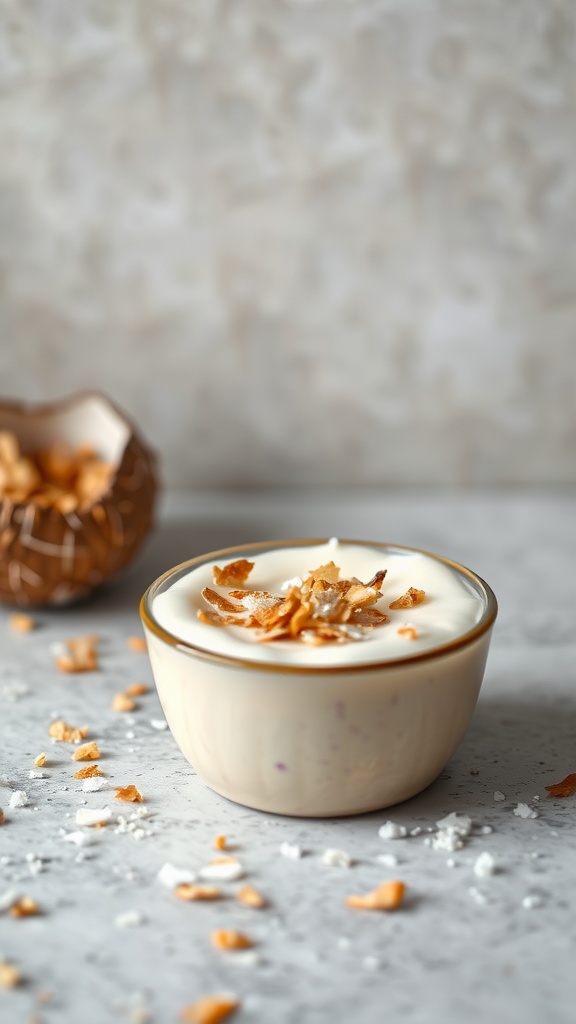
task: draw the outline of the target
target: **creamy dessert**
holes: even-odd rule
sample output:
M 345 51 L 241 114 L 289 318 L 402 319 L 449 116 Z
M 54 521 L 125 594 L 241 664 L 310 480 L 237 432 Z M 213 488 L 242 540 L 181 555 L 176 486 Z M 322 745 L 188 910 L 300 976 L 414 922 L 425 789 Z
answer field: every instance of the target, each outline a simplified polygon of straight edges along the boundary
M 362 813 L 405 800 L 429 785 L 443 768 L 462 737 L 480 690 L 497 604 L 489 587 L 471 571 L 441 558 L 409 548 L 333 540 L 276 542 L 212 553 L 175 567 L 156 580 L 143 596 L 140 608 L 154 677 L 166 719 L 177 743 L 200 777 L 218 793 L 251 807 L 282 814 L 324 816 Z
M 154 597 L 153 612 L 159 624 L 174 636 L 195 647 L 226 656 L 274 664 L 330 666 L 370 664 L 407 657 L 443 645 L 467 633 L 480 621 L 484 607 L 483 598 L 466 577 L 448 564 L 423 552 L 342 542 L 334 538 L 322 544 L 282 546 L 251 555 L 250 559 L 234 558 L 194 566 Z

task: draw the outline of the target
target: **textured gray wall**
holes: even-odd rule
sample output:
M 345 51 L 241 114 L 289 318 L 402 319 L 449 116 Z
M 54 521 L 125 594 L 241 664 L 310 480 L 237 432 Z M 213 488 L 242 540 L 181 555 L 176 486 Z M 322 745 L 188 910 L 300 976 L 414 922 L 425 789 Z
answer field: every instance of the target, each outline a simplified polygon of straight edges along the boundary
M 0 392 L 32 399 L 52 398 L 89 385 L 101 387 L 130 411 L 162 454 L 168 483 L 197 484 L 567 481 L 576 476 L 576 6 L 572 0 L 329 0 L 93 0 L 0 0 Z

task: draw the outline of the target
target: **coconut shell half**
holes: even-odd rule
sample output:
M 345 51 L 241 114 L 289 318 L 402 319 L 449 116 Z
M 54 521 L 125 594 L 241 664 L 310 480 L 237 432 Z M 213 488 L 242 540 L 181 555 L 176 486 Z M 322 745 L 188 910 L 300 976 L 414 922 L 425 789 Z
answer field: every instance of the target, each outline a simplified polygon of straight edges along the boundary
M 42 506 L 32 500 L 17 500 L 0 491 L 0 601 L 21 606 L 59 605 L 73 602 L 114 577 L 127 566 L 140 547 L 152 524 L 157 487 L 154 455 L 145 445 L 126 416 L 106 397 L 98 393 L 82 393 L 59 402 L 35 406 L 0 401 L 0 430 L 16 436 L 22 456 L 32 455 L 56 445 L 65 445 L 73 449 L 89 446 L 111 467 L 105 490 L 91 503 L 84 502 L 71 512 Z

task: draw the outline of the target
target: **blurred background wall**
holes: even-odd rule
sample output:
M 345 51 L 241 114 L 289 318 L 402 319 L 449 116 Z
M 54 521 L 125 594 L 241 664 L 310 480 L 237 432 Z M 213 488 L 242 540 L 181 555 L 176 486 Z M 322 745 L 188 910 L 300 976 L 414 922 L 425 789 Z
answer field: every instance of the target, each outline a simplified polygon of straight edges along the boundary
M 196 0 L 0 0 L 0 394 L 46 400 L 85 387 L 101 387 L 134 416 L 163 459 L 165 482 L 174 485 L 360 484 L 572 481 L 576 473 L 576 6 L 570 0 Z

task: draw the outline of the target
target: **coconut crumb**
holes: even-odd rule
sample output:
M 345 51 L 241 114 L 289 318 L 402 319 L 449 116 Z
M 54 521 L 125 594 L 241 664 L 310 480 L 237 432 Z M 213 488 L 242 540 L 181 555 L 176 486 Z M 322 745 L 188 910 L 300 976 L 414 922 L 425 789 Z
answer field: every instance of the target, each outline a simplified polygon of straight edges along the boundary
M 241 863 L 237 858 L 232 857 L 228 857 L 217 860 L 199 870 L 199 877 L 205 881 L 235 881 L 243 877 L 244 873 L 244 869 Z
M 480 878 L 485 878 L 495 874 L 498 871 L 494 857 L 489 852 L 485 851 L 479 855 L 475 862 L 473 870 L 475 875 Z
M 104 773 L 100 769 L 98 765 L 90 765 L 82 768 L 75 773 L 73 777 L 75 779 L 85 779 L 93 777 L 104 777 Z
M 304 851 L 298 844 L 291 844 L 287 842 L 283 842 L 280 847 L 280 854 L 287 859 L 296 860 L 302 858 Z
M 9 626 L 12 631 L 19 633 L 28 633 L 35 629 L 36 624 L 34 620 L 30 615 L 16 612 L 10 615 L 8 621 Z
M 21 918 L 32 916 L 36 916 L 40 914 L 40 910 L 38 905 L 31 897 L 23 896 L 16 899 L 12 904 L 9 910 L 10 917 Z
M 63 720 L 59 719 L 51 723 L 48 730 L 49 735 L 54 741 L 61 742 L 79 743 L 88 736 L 89 729 L 86 725 L 76 728 L 69 725 Z
M 138 636 L 130 636 L 126 642 L 128 647 L 131 651 L 136 652 L 144 653 L 147 649 L 146 641 L 144 637 Z
M 211 942 L 216 948 L 227 951 L 231 951 L 247 949 L 253 947 L 253 941 L 244 933 L 231 929 L 217 929 L 211 932 Z
M 531 808 L 528 804 L 522 802 L 517 804 L 513 811 L 514 815 L 524 819 L 533 819 L 539 817 L 539 812 L 535 809 Z
M 20 969 L 12 962 L 0 960 L 0 988 L 9 989 L 14 988 L 23 983 L 24 978 Z
M 115 798 L 127 802 L 136 802 L 140 803 L 143 802 L 143 796 L 134 785 L 131 784 L 125 787 L 117 787 L 115 790 Z
M 241 902 L 248 906 L 255 908 L 263 908 L 267 906 L 267 900 L 253 885 L 243 885 L 236 893 L 236 898 Z
M 353 908 L 371 910 L 395 910 L 400 906 L 403 900 L 405 891 L 405 885 L 403 881 L 395 880 L 383 883 L 367 894 L 361 895 L 351 895 L 346 898 L 346 905 Z
M 114 695 L 111 704 L 112 710 L 119 712 L 129 712 L 134 711 L 137 707 L 136 702 L 129 696 L 126 693 L 122 692 Z
M 321 863 L 330 867 L 341 867 L 350 868 L 352 864 L 352 859 L 348 853 L 344 851 L 330 848 L 323 853 L 321 857 Z
M 215 994 L 203 996 L 195 1002 L 186 1006 L 180 1011 L 179 1018 L 182 1024 L 217 1024 L 237 1011 L 240 1006 L 239 998 L 231 994 Z
M 26 806 L 29 802 L 28 797 L 26 791 L 14 791 L 11 795 L 9 802 L 9 806 L 11 809 L 20 808 Z
M 162 867 L 158 873 L 158 880 L 165 886 L 170 889 L 174 889 L 180 885 L 195 882 L 196 876 L 191 870 L 176 867 L 167 861 Z
M 103 755 L 95 741 L 91 741 L 78 747 L 78 748 L 71 756 L 74 761 L 97 760 Z
M 174 893 L 177 898 L 184 901 L 213 901 L 221 898 L 222 892 L 219 886 L 198 884 L 187 882 L 182 882 L 175 887 Z
M 83 808 L 79 808 L 76 812 L 75 818 L 76 824 L 92 827 L 99 827 L 109 822 L 112 816 L 112 812 L 110 807 L 107 806 L 99 809 Z
M 147 685 L 143 683 L 136 682 L 128 686 L 125 691 L 126 696 L 131 697 L 135 697 L 143 695 L 147 693 L 149 689 Z
M 406 838 L 408 831 L 406 827 L 389 820 L 379 828 L 378 832 L 379 838 L 386 840 L 396 840 Z

